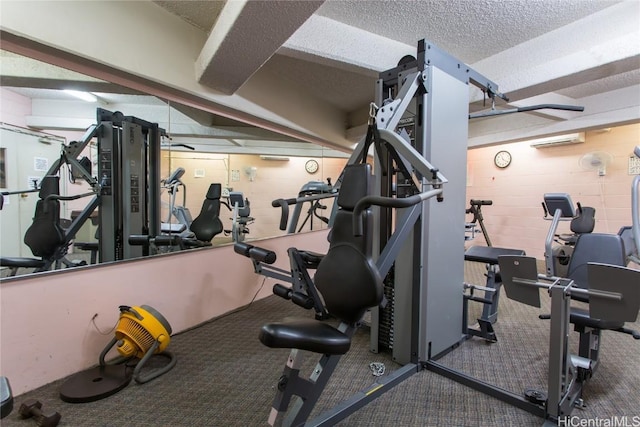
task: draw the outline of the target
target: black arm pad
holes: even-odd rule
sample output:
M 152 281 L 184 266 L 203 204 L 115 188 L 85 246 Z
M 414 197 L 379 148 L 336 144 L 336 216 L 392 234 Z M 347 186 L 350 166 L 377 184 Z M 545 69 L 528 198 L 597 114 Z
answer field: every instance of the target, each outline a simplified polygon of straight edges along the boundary
M 130 235 L 128 239 L 130 245 L 141 246 L 148 245 L 150 239 L 148 235 Z
M 268 264 L 273 264 L 276 260 L 276 256 L 275 252 L 265 249 L 257 247 L 252 247 L 249 251 L 249 256 L 256 261 L 261 262 Z
M 246 243 L 240 242 L 238 242 L 234 244 L 234 252 L 235 252 L 246 257 L 250 257 L 250 251 L 254 246 Z
M 281 218 L 279 226 L 279 229 L 285 231 L 288 222 L 289 208 L 289 203 L 295 204 L 297 200 L 293 199 L 279 199 L 272 201 L 272 207 L 281 207 Z
M 471 199 L 470 202 L 471 205 L 479 206 L 486 205 L 484 206 L 492 205 L 492 200 L 479 200 Z
M 176 245 L 180 244 L 181 240 L 182 239 L 178 236 L 170 235 L 159 235 L 161 236 L 157 236 L 153 239 L 156 246 L 167 246 Z

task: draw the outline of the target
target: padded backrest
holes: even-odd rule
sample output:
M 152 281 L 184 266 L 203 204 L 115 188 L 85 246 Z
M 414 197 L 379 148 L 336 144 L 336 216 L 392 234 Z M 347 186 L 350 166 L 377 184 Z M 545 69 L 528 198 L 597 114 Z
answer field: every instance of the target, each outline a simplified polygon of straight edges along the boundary
M 245 199 L 244 203 L 244 207 L 238 209 L 238 216 L 242 218 L 245 218 L 250 216 L 251 211 L 250 207 L 250 203 L 248 199 Z
M 626 266 L 626 258 L 622 238 L 616 234 L 589 233 L 580 235 L 577 240 L 574 251 L 571 256 L 567 272 L 567 277 L 573 280 L 578 287 L 588 288 L 587 275 L 587 265 L 589 262 L 596 263 L 608 264 L 616 266 Z
M 346 166 L 337 202 L 338 208 L 331 233 L 330 245 L 327 253 L 319 264 L 314 279 L 315 285 L 322 295 L 328 312 L 335 317 L 347 323 L 352 324 L 360 320 L 367 309 L 381 303 L 383 294 L 382 279 L 372 259 L 373 218 L 370 211 L 365 211 L 365 226 L 363 236 L 355 237 L 353 233 L 353 209 L 360 198 L 369 194 L 371 182 L 371 166 L 367 164 Z
M 635 242 L 633 236 L 633 230 L 631 226 L 622 226 L 618 232 L 618 236 L 619 235 L 623 241 L 624 246 L 625 250 L 625 255 L 628 257 L 634 254 L 636 250 Z
M 245 199 L 242 192 L 229 192 L 229 201 L 231 208 L 235 208 L 236 202 L 238 205 L 238 217 L 250 217 L 250 203 L 248 199 Z
M 572 220 L 570 224 L 570 228 L 573 233 L 580 234 L 589 233 L 593 232 L 595 225 L 595 209 L 592 207 L 581 207 L 581 213 L 577 217 Z
M 200 213 L 191 223 L 190 229 L 194 234 L 197 240 L 205 242 L 210 242 L 214 236 L 223 231 L 223 226 L 219 217 L 220 211 L 221 184 L 215 183 L 210 185 Z
M 31 250 L 34 255 L 40 257 L 47 259 L 53 257 L 57 249 L 64 244 L 65 236 L 64 230 L 60 224 L 60 204 L 58 200 L 54 199 L 46 200 L 48 195 L 59 195 L 59 176 L 45 176 L 41 182 L 41 187 L 39 193 L 39 199 L 36 203 L 35 212 L 32 223 L 25 233 L 24 242 Z

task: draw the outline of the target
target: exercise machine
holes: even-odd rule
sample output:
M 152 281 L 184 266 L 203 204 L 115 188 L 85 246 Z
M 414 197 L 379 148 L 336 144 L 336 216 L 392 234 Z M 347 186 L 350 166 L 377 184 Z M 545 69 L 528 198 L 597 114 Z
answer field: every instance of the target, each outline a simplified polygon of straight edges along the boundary
M 464 257 L 465 261 L 482 263 L 486 265 L 486 282 L 484 286 L 467 283 L 463 284 L 464 291 L 463 322 L 463 333 L 470 337 L 478 337 L 484 339 L 488 342 L 493 343 L 497 342 L 497 336 L 493 326 L 498 321 L 498 309 L 500 290 L 502 284 L 502 280 L 498 264 L 498 260 L 500 256 L 509 255 L 525 255 L 525 251 L 519 249 L 503 248 L 488 246 L 473 246 L 465 251 Z M 473 326 L 469 326 L 468 311 L 469 302 L 478 302 L 483 304 L 482 312 L 480 317 L 476 319 L 477 323 Z M 475 291 L 483 292 L 483 296 L 476 296 Z
M 390 208 L 409 208 L 421 205 L 424 201 L 442 194 L 440 176 L 433 167 L 433 186 L 438 188 L 406 198 L 392 198 L 370 195 L 372 177 L 370 164 L 351 164 L 345 168 L 344 179 L 337 201 L 338 209 L 331 235 L 329 250 L 320 262 L 315 275 L 316 286 L 322 292 L 328 313 L 342 322 L 337 328 L 317 320 L 288 318 L 281 322 L 267 324 L 262 327 L 259 337 L 263 344 L 272 348 L 290 348 L 291 352 L 286 366 L 280 379 L 269 421 L 271 425 L 302 425 L 308 418 L 341 357 L 349 350 L 351 339 L 367 309 L 378 305 L 384 301 L 382 286 L 383 272 L 391 267 L 392 260 L 399 254 L 399 247 L 392 243 L 374 264 L 372 257 L 372 235 L 373 217 L 370 207 L 375 205 Z M 308 381 L 299 376 L 303 357 L 302 349 L 322 355 Z M 332 425 L 346 415 L 340 414 L 327 414 L 318 422 L 312 421 L 310 425 Z M 286 412 L 293 398 L 296 399 L 291 412 Z M 401 233 L 395 239 L 402 238 Z
M 290 270 L 285 270 L 273 265 L 277 259 L 276 253 L 272 251 L 242 242 L 237 242 L 234 246 L 235 252 L 251 259 L 255 273 L 287 283 L 289 286 L 279 283 L 274 284 L 273 293 L 278 296 L 291 301 L 295 304 L 305 309 L 313 309 L 315 313 L 315 318 L 319 320 L 325 320 L 330 317 L 323 300 L 309 274 L 309 270 L 316 270 L 324 255 L 309 251 L 302 251 L 295 248 L 289 248 L 287 252 L 290 264 Z
M 484 223 L 484 218 L 482 212 L 482 206 L 491 206 L 494 202 L 491 200 L 478 200 L 470 199 L 470 207 L 465 210 L 465 214 L 472 214 L 472 220 L 465 223 L 465 241 L 473 240 L 475 238 L 476 226 L 479 225 L 480 227 L 487 246 L 491 247 L 492 244 L 485 226 Z
M 570 197 L 567 193 L 548 193 L 544 195 L 544 200 L 542 206 L 544 213 L 544 220 L 552 220 L 545 242 L 545 260 L 547 263 L 547 274 L 553 276 L 564 276 L 572 253 L 579 235 L 593 232 L 595 225 L 595 209 L 591 207 L 583 207 L 578 201 L 576 210 L 574 207 Z M 570 221 L 570 226 L 571 234 L 558 234 L 557 230 L 560 221 Z M 560 245 L 553 246 L 554 242 Z
M 162 188 L 167 190 L 169 195 L 169 210 L 166 221 L 161 223 L 161 232 L 165 234 L 170 233 L 176 233 L 181 234 L 188 230 L 193 220 L 189 211 L 186 207 L 186 187 L 180 179 L 185 174 L 185 168 L 179 167 L 172 172 L 168 178 L 162 181 Z M 176 199 L 181 187 L 182 189 L 182 205 L 176 205 Z M 175 218 L 178 222 L 173 222 L 171 218 Z
M 112 112 L 97 108 L 97 123 L 94 134 L 98 139 L 98 176 L 101 183 L 100 192 L 99 227 L 99 254 L 100 262 L 112 261 L 140 257 L 149 254 L 143 247 L 129 244 L 128 236 L 139 234 L 146 234 L 154 237 L 160 234 L 161 225 L 160 212 L 160 150 L 161 136 L 165 133 L 158 125 L 132 116 L 125 116 L 119 112 Z
M 302 186 L 297 197 L 286 199 L 277 199 L 272 202 L 272 207 L 281 207 L 281 218 L 279 228 L 289 234 L 301 232 L 307 223 L 310 222 L 310 230 L 314 229 L 313 221 L 314 217 L 319 219 L 323 223 L 331 226 L 330 219 L 319 214 L 318 211 L 327 209 L 327 207 L 321 203 L 321 200 L 335 198 L 337 195 L 337 188 L 332 185 L 330 178 L 327 178 L 327 182 L 317 181 L 311 181 Z M 309 203 L 307 213 L 301 225 L 298 227 L 302 210 L 306 203 Z M 294 206 L 293 213 L 289 219 L 289 206 Z
M 142 247 L 130 244 L 128 240 L 129 235 L 143 234 L 154 237 L 160 234 L 160 141 L 165 132 L 156 124 L 131 116 L 98 108 L 96 114 L 96 125 L 92 125 L 79 141 L 73 141 L 67 145 L 63 144 L 60 157 L 48 170 L 43 180 L 48 182 L 39 189 L 41 199 L 36 210 L 37 228 L 47 222 L 50 232 L 38 231 L 32 241 L 39 246 L 47 236 L 57 236 L 55 240 L 47 238 L 47 249 L 40 248 L 36 251 L 43 254 L 40 259 L 4 259 L 2 266 L 17 267 L 32 267 L 39 271 L 47 270 L 58 261 L 66 262 L 64 256 L 80 228 L 92 215 L 97 208 L 98 214 L 98 242 L 85 247 L 98 253 L 100 263 L 149 255 Z M 63 164 L 69 164 L 75 178 L 82 178 L 91 186 L 91 191 L 77 196 L 60 196 L 56 180 L 60 169 Z M 75 199 L 92 195 L 91 200 L 77 217 L 66 228 L 59 225 L 59 201 Z M 81 154 L 94 138 L 97 139 L 98 158 L 97 177 L 92 176 L 91 162 Z
M 526 397 L 530 412 L 538 411 L 543 413 L 546 425 L 559 425 L 562 421 L 566 422 L 574 407 L 583 405 L 582 390 L 598 365 L 599 349 L 602 345 L 600 331 L 606 329 L 634 334 L 623 327 L 625 322 L 635 322 L 640 308 L 640 295 L 637 288 L 640 281 L 640 271 L 613 265 L 589 262 L 584 267 L 588 281 L 580 284 L 570 278 L 551 277 L 538 275 L 535 259 L 529 257 L 503 256 L 499 262 L 503 275 L 504 286 L 508 297 L 531 306 L 540 307 L 540 289 L 547 290 L 551 298 L 549 367 L 547 390 L 541 391 L 530 389 L 525 391 Z M 581 332 L 578 355 L 571 354 L 569 346 L 569 329 L 571 323 Z M 588 301 L 588 310 L 571 308 L 571 299 L 577 297 Z M 496 388 L 494 392 L 504 397 L 514 397 Z M 640 335 L 635 332 L 634 338 L 639 339 Z
M 552 298 L 550 314 L 541 314 L 539 318 L 551 320 L 548 384 L 548 392 L 531 389 L 526 390 L 520 395 L 447 368 L 435 362 L 429 362 L 428 368 L 466 385 L 495 397 L 545 419 L 545 424 L 560 423 L 562 418 L 569 416 L 574 407 L 582 405 L 581 395 L 584 384 L 595 372 L 600 362 L 599 356 L 602 345 L 602 330 L 609 330 L 631 335 L 635 339 L 640 339 L 640 333 L 623 326 L 626 321 L 635 321 L 640 307 L 640 298 L 638 294 L 639 272 L 625 268 L 625 253 L 623 240 L 618 234 L 586 233 L 578 237 L 564 277 L 538 274 L 535 258 L 511 255 L 499 256 L 498 261 L 503 282 L 508 297 L 540 308 L 539 288 L 548 289 Z M 548 205 L 556 208 L 556 219 L 564 210 L 567 217 L 573 205 L 568 195 L 555 193 L 552 197 L 548 197 Z M 572 356 L 568 350 L 569 323 L 579 335 L 578 354 Z M 590 304 L 589 308 L 571 307 L 569 303 L 571 299 Z M 541 285 L 538 281 L 551 282 L 550 286 Z M 514 283 L 526 287 L 514 290 Z M 601 303 L 614 304 L 602 308 Z
M 220 183 L 214 183 L 210 185 L 205 197 L 200 213 L 191 223 L 189 229 L 181 234 L 175 234 L 173 233 L 160 235 L 144 234 L 133 234 L 128 236 L 128 243 L 133 246 L 137 246 L 144 247 L 146 252 L 158 253 L 162 247 L 177 247 L 181 250 L 192 248 L 198 248 L 212 245 L 212 239 L 223 231 L 223 225 L 220 218 L 221 198 L 222 191 Z
M 10 268 L 10 276 L 15 276 L 20 268 L 28 268 L 35 272 L 47 271 L 53 268 L 57 269 L 63 266 L 70 267 L 85 265 L 84 261 L 71 261 L 66 257 L 77 233 L 85 222 L 89 219 L 99 203 L 99 196 L 101 185 L 91 174 L 91 166 L 86 157 L 80 157 L 82 151 L 88 142 L 84 143 L 73 142 L 67 145 L 62 145 L 60 158 L 53 163 L 40 182 L 40 188 L 25 191 L 3 192 L 1 198 L 7 195 L 29 192 L 38 192 L 39 201 L 37 201 L 32 224 L 27 230 L 24 237 L 25 244 L 29 247 L 36 258 L 24 257 L 0 257 L 0 266 Z M 74 170 L 75 174 L 85 179 L 91 187 L 91 192 L 70 196 L 60 195 L 59 174 L 63 165 L 67 165 Z M 76 200 L 87 196 L 93 196 L 91 200 L 75 219 L 69 222 L 63 221 L 60 217 L 60 201 Z M 85 138 L 92 138 L 95 128 L 91 127 Z
M 66 258 L 76 233 L 82 224 L 82 220 L 64 228 L 60 215 L 60 200 L 74 200 L 82 196 L 65 197 L 59 195 L 59 177 L 54 175 L 46 175 L 42 180 L 32 224 L 27 230 L 24 237 L 24 242 L 38 258 L 18 257 L 0 257 L 0 266 L 10 268 L 9 276 L 15 276 L 20 268 L 26 268 L 31 269 L 35 272 L 49 271 L 51 268 L 58 269 L 63 266 L 70 267 L 86 265 L 85 261 L 72 261 Z
M 325 255 L 292 247 L 287 250 L 290 267 L 288 271 L 272 265 L 276 259 L 276 254 L 270 251 L 269 257 L 263 256 L 266 250 L 249 245 L 236 244 L 235 251 L 252 259 L 255 273 L 290 284 L 276 283 L 273 288 L 274 294 L 288 300 L 305 309 L 314 309 L 316 319 L 324 320 L 330 317 L 326 307 L 311 278 L 309 271 L 315 270 Z M 330 224 L 330 219 L 317 214 L 318 210 L 323 210 L 327 207 L 321 204 L 320 200 L 337 197 L 337 191 L 331 184 L 328 178 L 326 183 L 319 181 L 311 181 L 305 184 L 298 193 L 298 197 L 289 199 L 277 199 L 272 202 L 272 207 L 281 207 L 281 219 L 279 229 L 294 233 L 302 231 L 308 221 L 310 221 L 310 229 L 313 230 L 313 216 L 318 217 L 324 224 Z M 302 207 L 305 203 L 309 203 L 309 208 L 302 224 L 298 227 Z M 295 205 L 294 212 L 289 221 L 289 209 L 290 205 Z
M 632 216 L 632 225 L 623 227 L 618 232 L 625 244 L 625 252 L 627 259 L 627 264 L 632 262 L 640 266 L 640 175 L 636 175 L 633 180 L 631 194 Z M 640 144 L 634 148 L 634 155 L 640 159 Z
M 232 212 L 232 225 L 230 230 L 225 230 L 225 235 L 232 235 L 232 242 L 241 242 L 245 240 L 246 235 L 250 233 L 248 225 L 254 222 L 255 218 L 251 217 L 250 203 L 248 199 L 244 197 L 243 192 L 230 191 L 228 199 L 228 204 L 223 202 Z
M 544 219 L 552 221 L 545 240 L 545 256 L 546 274 L 549 276 L 566 276 L 569 262 L 576 243 L 580 235 L 593 232 L 595 224 L 595 209 L 588 207 L 582 207 L 578 202 L 576 211 L 570 196 L 565 193 L 545 193 L 542 205 L 544 212 Z M 570 221 L 570 228 L 573 234 L 558 234 L 557 229 L 561 221 Z M 554 242 L 562 244 L 554 247 Z
M 367 135 L 358 143 L 334 187 L 339 191 L 337 211 L 333 219 L 329 251 L 319 264 L 314 280 L 330 314 L 342 322 L 338 328 L 311 319 L 291 320 L 264 325 L 259 337 L 266 346 L 292 349 L 279 382 L 269 422 L 276 425 L 333 425 L 419 371 L 426 369 L 445 374 L 434 360 L 459 346 L 467 337 L 460 327 L 465 299 L 461 287 L 464 280 L 464 238 L 466 178 L 466 160 L 469 112 L 469 84 L 477 87 L 493 100 L 497 98 L 508 99 L 498 91 L 498 85 L 427 41 L 420 40 L 416 58 L 403 58 L 397 67 L 381 73 L 376 85 L 376 99 L 371 107 Z M 379 379 L 373 385 L 313 419 L 307 419 L 341 356 L 349 350 L 352 334 L 370 306 L 371 351 L 388 350 L 402 367 Z M 372 147 L 376 168 L 370 196 L 365 196 L 354 182 L 366 179 L 358 177 L 365 173 L 351 166 L 363 167 Z M 301 349 L 323 355 L 308 379 L 299 377 Z M 407 115 L 413 116 L 413 139 L 405 129 L 396 130 Z M 352 230 L 338 223 L 353 221 Z M 354 239 L 362 235 L 365 241 Z
M 465 261 L 482 263 L 486 265 L 486 282 L 484 286 L 464 283 L 463 333 L 470 337 L 479 337 L 491 343 L 497 342 L 497 337 L 493 325 L 497 321 L 501 279 L 498 263 L 498 257 L 504 255 L 525 255 L 524 250 L 493 247 L 484 223 L 484 218 L 482 212 L 482 206 L 490 206 L 494 203 L 490 200 L 480 200 L 470 199 L 470 206 L 464 213 L 473 215 L 472 221 L 465 223 L 465 240 L 469 240 L 469 229 L 473 237 L 476 224 L 480 227 L 487 246 L 472 246 L 467 249 L 464 256 Z M 469 302 L 478 302 L 483 304 L 481 317 L 477 319 L 476 325 L 468 327 Z M 475 295 L 475 291 L 483 292 L 482 296 Z

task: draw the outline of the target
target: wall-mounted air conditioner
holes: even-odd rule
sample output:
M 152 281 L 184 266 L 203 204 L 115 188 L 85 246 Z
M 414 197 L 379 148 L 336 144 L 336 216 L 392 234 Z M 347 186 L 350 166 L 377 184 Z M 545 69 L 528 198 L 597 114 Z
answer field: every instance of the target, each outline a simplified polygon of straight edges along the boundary
M 556 146 L 583 143 L 585 140 L 585 136 L 584 132 L 579 132 L 581 133 L 576 133 L 560 135 L 549 137 L 537 139 L 529 140 L 530 146 L 537 148 L 544 148 Z
M 286 156 L 270 155 L 260 155 L 260 159 L 262 160 L 271 161 L 288 161 L 291 159 L 290 158 Z

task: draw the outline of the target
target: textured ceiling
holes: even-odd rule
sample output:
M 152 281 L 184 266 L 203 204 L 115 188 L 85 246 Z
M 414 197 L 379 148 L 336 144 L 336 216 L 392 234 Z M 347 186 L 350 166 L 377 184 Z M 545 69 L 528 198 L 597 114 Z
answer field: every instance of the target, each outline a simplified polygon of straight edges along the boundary
M 219 16 L 226 1 L 201 1 L 197 0 L 179 1 L 173 1 L 153 0 L 153 2 L 192 25 L 207 33 L 209 33 Z
M 575 0 L 475 0 L 471 1 L 427 0 L 408 1 L 402 0 L 332 1 L 328 0 L 320 8 L 316 14 L 413 46 L 420 39 L 425 38 L 467 63 L 470 64 L 574 21 L 618 2 L 602 0 L 595 1 Z

